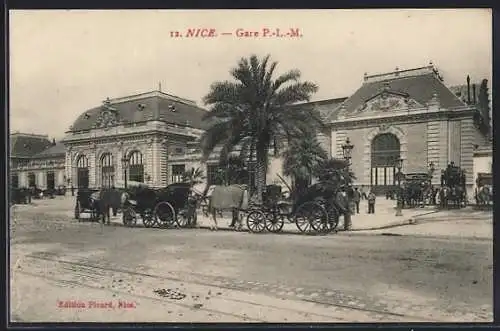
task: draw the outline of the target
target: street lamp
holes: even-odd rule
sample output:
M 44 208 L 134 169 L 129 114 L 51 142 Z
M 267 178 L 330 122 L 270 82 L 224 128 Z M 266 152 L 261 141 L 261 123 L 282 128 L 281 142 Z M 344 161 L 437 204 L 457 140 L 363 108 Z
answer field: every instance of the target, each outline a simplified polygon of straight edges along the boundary
M 399 157 L 396 162 L 396 166 L 398 170 L 397 176 L 398 182 L 398 188 L 397 207 L 396 216 L 403 216 L 402 211 L 402 203 L 403 203 L 402 199 L 402 195 L 401 178 L 403 175 L 401 171 L 403 163 L 403 159 Z
M 126 158 L 125 156 L 121 159 L 124 171 L 124 188 L 127 189 L 127 177 L 128 161 L 129 161 L 127 157 Z
M 343 144 L 342 145 L 343 156 L 347 163 L 347 167 L 351 166 L 350 165 L 350 161 L 352 157 L 352 151 L 354 147 L 353 143 L 352 145 L 348 136 L 346 139 L 346 142 Z

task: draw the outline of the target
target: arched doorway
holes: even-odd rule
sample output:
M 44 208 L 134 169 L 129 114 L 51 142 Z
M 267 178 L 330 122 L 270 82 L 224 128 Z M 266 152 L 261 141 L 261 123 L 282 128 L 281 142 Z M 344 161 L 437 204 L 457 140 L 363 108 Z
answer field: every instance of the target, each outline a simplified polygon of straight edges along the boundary
M 396 166 L 396 162 L 400 157 L 400 141 L 393 133 L 384 133 L 378 135 L 372 140 L 371 149 L 371 186 L 375 194 L 384 194 L 389 190 L 394 189 L 396 184 L 396 174 L 397 170 Z
M 80 188 L 88 188 L 89 186 L 89 164 L 88 159 L 85 155 L 81 155 L 77 160 L 77 187 Z
M 46 174 L 46 185 L 48 190 L 54 190 L 55 188 L 55 175 L 54 171 L 48 171 Z
M 129 160 L 129 180 L 132 181 L 140 182 L 144 182 L 144 172 L 143 157 L 141 152 L 139 151 L 133 151 L 130 153 Z
M 101 175 L 101 186 L 107 188 L 113 187 L 114 185 L 114 174 L 115 170 L 114 168 L 113 157 L 111 153 L 104 153 L 101 157 L 100 161 Z
M 31 172 L 29 173 L 28 174 L 28 186 L 29 188 L 34 187 L 36 187 L 36 177 L 35 173 Z

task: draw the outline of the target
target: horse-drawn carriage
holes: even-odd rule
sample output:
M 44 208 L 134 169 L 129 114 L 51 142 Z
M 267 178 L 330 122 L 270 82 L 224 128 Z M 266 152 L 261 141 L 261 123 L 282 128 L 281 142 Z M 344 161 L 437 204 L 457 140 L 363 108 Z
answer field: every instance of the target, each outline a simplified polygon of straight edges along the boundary
M 452 161 L 445 170 L 442 170 L 441 181 L 441 188 L 439 193 L 440 207 L 443 208 L 449 208 L 451 202 L 454 207 L 459 208 L 466 206 L 467 202 L 466 180 L 466 176 L 464 170 L 457 166 L 456 167 Z
M 190 216 L 188 212 L 191 187 L 190 183 L 174 183 L 164 188 L 156 189 L 150 188 L 145 185 L 135 186 L 127 190 L 126 194 L 122 200 L 123 206 L 123 223 L 128 226 L 136 224 L 138 216 L 140 216 L 145 227 L 152 227 L 157 226 L 161 228 L 168 228 L 176 226 L 180 227 L 184 227 L 188 225 Z
M 477 206 L 488 206 L 492 203 L 493 199 L 493 179 L 491 173 L 478 173 L 476 180 L 475 198 Z
M 82 220 L 81 215 L 83 213 L 90 213 L 90 221 L 96 221 L 99 215 L 96 202 L 98 192 L 100 191 L 96 189 L 84 188 L 80 188 L 77 192 L 74 211 L 74 218 L 80 221 Z
M 404 207 L 414 208 L 419 206 L 423 207 L 426 203 L 431 204 L 433 203 L 433 196 L 435 195 L 431 184 L 431 175 L 427 173 L 406 173 L 404 180 L 404 184 L 402 188 L 403 206 Z
M 286 221 L 290 223 L 294 223 L 301 232 L 306 233 L 327 233 L 332 231 L 337 227 L 340 214 L 340 210 L 335 201 L 336 191 L 321 182 L 308 187 L 303 193 L 293 199 L 283 199 L 280 185 L 268 185 L 263 196 L 263 205 L 250 212 L 247 217 L 247 227 L 252 232 L 261 232 L 266 229 L 270 232 L 276 233 L 281 231 Z

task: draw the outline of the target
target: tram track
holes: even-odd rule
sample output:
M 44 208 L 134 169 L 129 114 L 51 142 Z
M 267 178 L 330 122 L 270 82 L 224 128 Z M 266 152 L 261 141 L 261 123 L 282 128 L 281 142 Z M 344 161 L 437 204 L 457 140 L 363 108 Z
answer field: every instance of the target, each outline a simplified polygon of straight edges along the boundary
M 130 277 L 128 278 L 140 277 L 144 277 L 157 282 L 165 281 L 190 283 L 207 287 L 214 287 L 227 290 L 238 291 L 245 291 L 237 286 L 228 285 L 223 282 L 215 282 L 207 280 L 201 282 L 199 279 L 207 276 L 194 273 L 179 272 L 191 279 L 161 275 L 157 275 L 146 272 L 141 272 L 83 262 L 70 261 L 41 255 L 29 254 L 24 256 L 26 258 L 41 261 L 45 261 L 55 263 L 59 270 L 67 274 L 72 273 L 81 278 L 81 281 L 70 280 L 66 280 L 53 276 L 49 276 L 44 273 L 31 273 L 33 276 L 46 278 L 55 281 L 60 281 L 77 286 L 81 286 L 103 290 L 102 281 L 107 277 L 112 278 L 114 274 L 119 274 L 121 278 Z M 324 307 L 331 307 L 338 311 L 363 313 L 368 318 L 373 321 L 395 322 L 408 321 L 421 321 L 434 322 L 443 320 L 409 314 L 405 314 L 378 309 L 357 307 L 348 304 L 334 303 L 312 298 L 300 298 L 299 300 L 320 305 Z M 272 308 L 297 313 L 302 313 L 302 311 L 288 308 L 265 305 L 245 300 L 233 298 L 224 297 L 224 300 L 255 306 Z M 116 288 L 111 289 L 109 287 L 107 290 L 134 296 L 142 299 L 163 300 L 151 296 L 121 291 Z M 232 314 L 214 310 L 213 313 L 224 314 L 239 318 L 244 318 L 245 316 Z M 191 306 L 177 302 L 171 302 L 185 308 L 192 308 Z M 309 314 L 324 318 L 333 317 L 316 313 Z M 25 273 L 30 273 L 23 270 L 17 270 L 14 272 Z M 37 263 L 30 263 L 32 268 Z M 342 318 L 335 317 L 335 319 L 342 320 Z

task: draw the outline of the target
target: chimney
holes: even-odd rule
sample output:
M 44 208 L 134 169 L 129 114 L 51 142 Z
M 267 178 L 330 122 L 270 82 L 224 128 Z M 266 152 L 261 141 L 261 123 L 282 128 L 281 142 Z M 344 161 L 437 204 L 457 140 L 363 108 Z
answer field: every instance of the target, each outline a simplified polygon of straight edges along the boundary
M 473 104 L 476 104 L 476 84 L 472 84 L 473 100 Z
M 471 101 L 470 94 L 470 78 L 468 74 L 467 79 L 467 93 L 468 103 L 469 105 Z
M 53 137 L 52 144 L 52 145 L 56 145 L 55 137 L 54 139 Z

